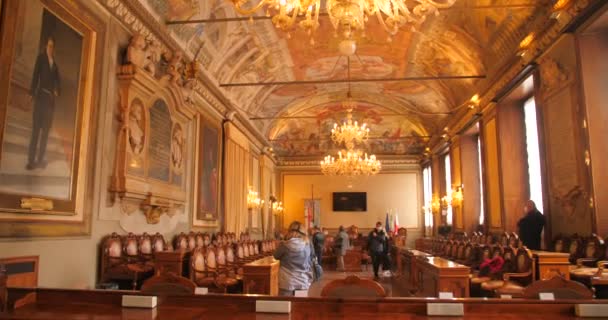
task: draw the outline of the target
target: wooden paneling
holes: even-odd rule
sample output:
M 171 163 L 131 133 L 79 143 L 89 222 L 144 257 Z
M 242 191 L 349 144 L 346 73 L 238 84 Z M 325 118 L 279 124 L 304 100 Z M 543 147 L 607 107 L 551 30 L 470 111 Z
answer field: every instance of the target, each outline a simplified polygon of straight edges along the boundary
M 21 257 L 4 258 L 0 259 L 0 264 L 5 265 L 7 277 L 7 287 L 38 287 L 38 280 L 39 256 L 25 256 Z
M 462 213 L 464 229 L 465 231 L 470 233 L 476 230 L 476 228 L 479 222 L 479 217 L 481 208 L 480 203 L 481 203 L 479 167 L 477 141 L 477 135 L 467 135 L 460 138 L 461 154 L 462 184 L 464 185 L 463 193 L 464 198 L 462 208 Z
M 67 320 L 87 318 L 160 320 L 167 319 L 175 320 L 204 318 L 213 319 L 301 319 L 372 319 L 383 320 L 406 319 L 438 319 L 426 315 L 428 300 L 424 298 L 356 299 L 322 298 L 263 297 L 262 300 L 291 301 L 291 314 L 277 314 L 271 315 L 255 312 L 256 301 L 261 297 L 240 295 L 215 295 L 169 296 L 162 299 L 158 307 L 154 309 L 122 308 L 121 303 L 122 296 L 131 292 L 44 289 L 30 290 L 9 290 L 9 298 L 22 297 L 30 293 L 36 293 L 30 303 L 16 310 L 0 315 L 0 319 L 58 319 Z M 560 320 L 573 318 L 575 304 L 600 304 L 605 302 L 598 300 L 571 300 L 543 301 L 528 299 L 460 299 L 456 301 L 446 300 L 440 301 L 446 303 L 464 303 L 464 312 L 467 319 L 481 320 L 499 318 L 507 320 L 516 319 Z
M 279 292 L 279 286 L 278 288 L 280 262 L 272 257 L 267 257 L 245 264 L 243 267 L 243 278 L 244 294 L 263 294 L 267 295 L 278 296 Z
M 487 222 L 490 228 L 490 231 L 500 231 L 504 229 L 502 220 L 501 191 L 500 187 L 501 185 L 500 167 L 498 149 L 496 118 L 491 118 L 483 122 L 483 142 L 485 147 L 484 158 L 484 162 L 486 170 L 484 173 L 485 177 L 484 177 L 486 188 L 487 199 L 486 199 L 489 221 Z
M 502 202 L 504 214 L 504 219 L 503 226 L 506 231 L 517 231 L 517 222 L 523 215 L 523 207 L 526 201 L 529 197 L 529 187 L 524 114 L 523 108 L 525 100 L 521 99 L 513 99 L 509 96 L 498 104 L 497 108 L 498 134 L 500 142 L 500 164 L 502 188 Z
M 583 34 L 578 38 L 582 80 L 582 86 L 584 90 L 584 101 L 586 109 L 586 119 L 588 131 L 591 173 L 593 177 L 593 186 L 595 214 L 594 219 L 597 233 L 601 235 L 608 235 L 608 197 L 605 192 L 608 188 L 608 180 L 606 176 L 608 169 L 608 144 L 605 139 L 608 135 L 608 109 L 605 104 L 608 99 L 608 90 L 605 89 L 608 82 L 608 59 L 604 58 L 608 50 L 608 32 L 596 32 L 589 34 Z
M 547 185 L 550 228 L 549 234 L 590 234 L 593 230 L 593 221 L 588 199 L 591 187 L 587 170 L 584 162 L 585 142 L 582 119 L 584 114 L 579 98 L 579 91 L 575 42 L 572 35 L 565 35 L 546 53 L 539 59 L 540 65 L 540 89 L 538 98 L 542 122 L 546 159 Z

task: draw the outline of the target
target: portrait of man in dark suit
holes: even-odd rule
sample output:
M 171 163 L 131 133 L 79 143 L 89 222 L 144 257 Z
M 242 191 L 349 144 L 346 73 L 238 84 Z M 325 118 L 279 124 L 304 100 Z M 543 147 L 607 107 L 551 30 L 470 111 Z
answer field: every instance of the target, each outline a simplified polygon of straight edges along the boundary
M 35 63 L 30 90 L 30 94 L 34 102 L 33 107 L 33 124 L 31 137 L 28 152 L 28 161 L 26 167 L 27 170 L 32 170 L 36 168 L 46 168 L 47 162 L 45 155 L 50 130 L 53 122 L 53 118 L 55 110 L 56 99 L 60 94 L 60 75 L 59 68 L 54 57 L 55 40 L 51 37 L 47 37 L 46 46 L 44 51 L 38 55 Z

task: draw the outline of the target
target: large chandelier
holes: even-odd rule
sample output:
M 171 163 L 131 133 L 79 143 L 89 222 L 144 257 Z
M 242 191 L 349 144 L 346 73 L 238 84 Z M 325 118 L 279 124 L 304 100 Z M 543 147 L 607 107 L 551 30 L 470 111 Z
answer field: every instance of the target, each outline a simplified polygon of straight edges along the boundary
M 339 157 L 337 160 L 333 157 L 328 155 L 320 163 L 322 173 L 326 175 L 340 175 L 354 177 L 352 176 L 375 175 L 380 171 L 381 167 L 380 161 L 376 159 L 375 154 L 368 157 L 367 153 L 363 154 L 360 150 L 347 150 L 343 156 L 342 151 L 338 153 Z
M 328 15 L 337 35 L 341 34 L 344 38 L 349 39 L 356 33 L 363 33 L 369 17 L 376 16 L 381 26 L 391 35 L 396 34 L 399 29 L 407 27 L 414 29 L 423 22 L 429 14 L 438 14 L 438 9 L 451 7 L 457 0 L 417 0 L 413 1 L 403 0 L 326 0 L 324 10 Z M 272 17 L 272 21 L 276 28 L 288 32 L 292 31 L 296 24 L 311 36 L 319 26 L 319 18 L 322 0 L 228 0 L 232 2 L 237 12 L 244 15 L 254 15 L 259 9 L 263 9 L 267 16 Z
M 355 144 L 358 144 L 363 142 L 368 138 L 369 134 L 369 129 L 364 122 L 360 127 L 357 121 L 353 121 L 352 116 L 352 107 L 347 108 L 347 120 L 339 126 L 336 122 L 331 132 L 331 136 L 333 141 L 338 145 L 343 143 L 346 147 L 349 150 L 353 149 Z

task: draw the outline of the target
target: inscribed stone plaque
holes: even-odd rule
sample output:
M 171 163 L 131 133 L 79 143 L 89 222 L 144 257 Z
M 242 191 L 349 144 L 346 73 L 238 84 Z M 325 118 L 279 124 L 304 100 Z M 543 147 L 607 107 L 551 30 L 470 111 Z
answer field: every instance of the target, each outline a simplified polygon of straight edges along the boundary
M 150 139 L 148 151 L 148 158 L 149 162 L 148 177 L 167 182 L 169 181 L 171 146 L 171 137 L 172 123 L 168 107 L 163 100 L 157 100 L 150 109 Z

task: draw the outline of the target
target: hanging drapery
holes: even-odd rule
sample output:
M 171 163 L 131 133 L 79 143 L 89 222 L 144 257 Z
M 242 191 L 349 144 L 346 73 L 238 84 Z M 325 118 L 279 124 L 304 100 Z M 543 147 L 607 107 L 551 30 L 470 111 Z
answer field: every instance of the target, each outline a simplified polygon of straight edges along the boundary
M 225 198 L 226 232 L 234 232 L 238 237 L 242 231 L 246 230 L 248 222 L 247 215 L 247 194 L 249 171 L 249 159 L 250 155 L 249 146 L 249 139 L 236 127 L 228 121 L 225 125 L 226 135 L 225 148 L 226 152 L 225 157 Z

